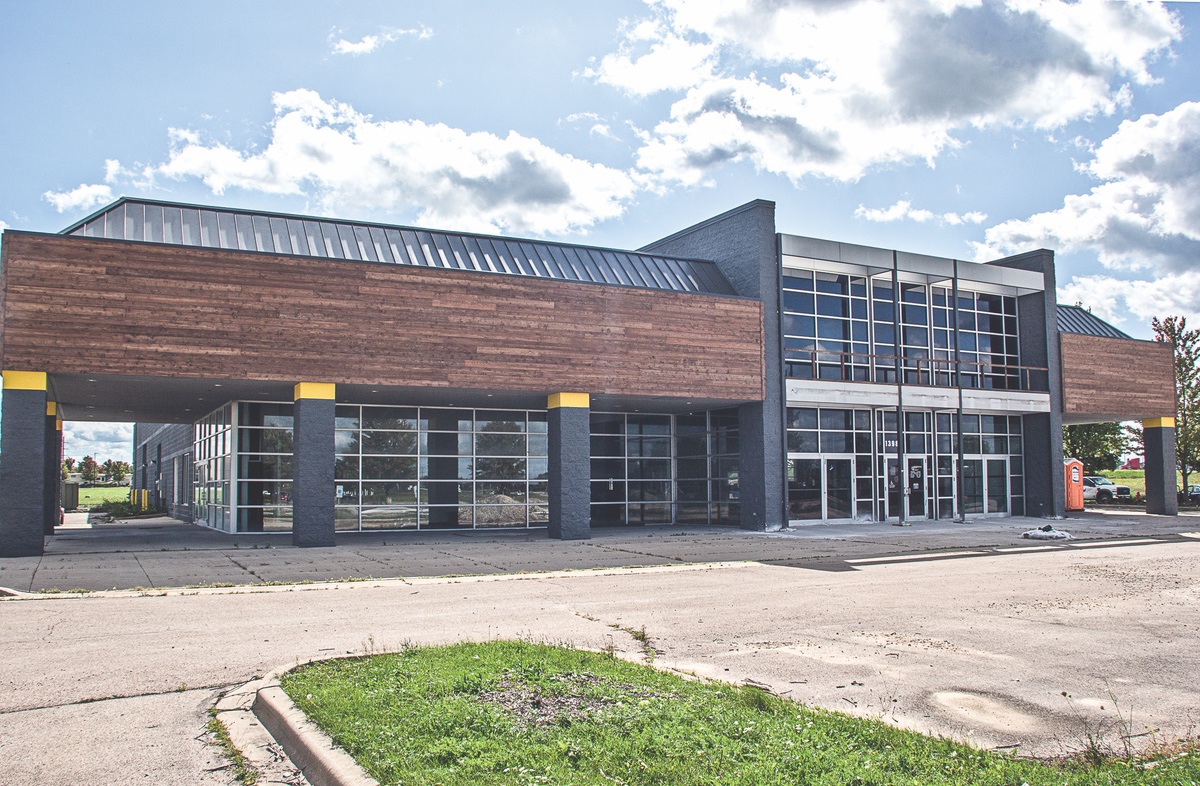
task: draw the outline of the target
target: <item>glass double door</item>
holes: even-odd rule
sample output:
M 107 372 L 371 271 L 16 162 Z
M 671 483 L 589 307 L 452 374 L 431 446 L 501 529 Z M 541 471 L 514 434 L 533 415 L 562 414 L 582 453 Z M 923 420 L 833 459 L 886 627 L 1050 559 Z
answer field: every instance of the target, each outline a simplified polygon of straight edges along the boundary
M 1009 511 L 1009 479 L 1008 458 L 964 458 L 962 468 L 962 489 L 964 514 L 1003 514 Z
M 906 520 L 915 520 L 928 518 L 930 514 L 930 507 L 927 458 L 922 456 L 904 458 L 903 466 L 899 458 L 885 458 L 886 498 L 885 518 L 899 518 L 900 510 L 904 508 Z
M 832 520 L 853 518 L 854 509 L 854 457 L 828 457 L 806 458 L 797 457 L 788 459 L 788 507 L 790 520 Z

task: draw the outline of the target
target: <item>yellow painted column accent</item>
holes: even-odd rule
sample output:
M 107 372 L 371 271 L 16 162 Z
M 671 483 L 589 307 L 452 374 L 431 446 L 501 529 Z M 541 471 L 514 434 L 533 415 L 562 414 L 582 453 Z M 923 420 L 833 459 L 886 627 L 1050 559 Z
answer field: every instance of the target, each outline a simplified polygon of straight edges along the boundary
M 3 387 L 7 390 L 24 390 L 45 391 L 48 385 L 46 372 L 40 372 L 9 370 L 3 370 Z
M 48 401 L 46 405 L 46 416 L 57 416 L 57 406 L 56 402 Z
M 308 382 L 298 382 L 294 388 L 294 400 L 309 399 L 334 400 L 336 396 L 336 383 Z
M 1175 418 L 1171 417 L 1147 419 L 1142 421 L 1143 428 L 1175 428 Z
M 56 418 L 56 430 L 61 432 L 63 429 L 63 422 L 62 418 Z
M 590 397 L 588 393 L 570 392 L 562 392 L 553 394 L 548 397 L 547 409 L 567 408 L 590 408 Z

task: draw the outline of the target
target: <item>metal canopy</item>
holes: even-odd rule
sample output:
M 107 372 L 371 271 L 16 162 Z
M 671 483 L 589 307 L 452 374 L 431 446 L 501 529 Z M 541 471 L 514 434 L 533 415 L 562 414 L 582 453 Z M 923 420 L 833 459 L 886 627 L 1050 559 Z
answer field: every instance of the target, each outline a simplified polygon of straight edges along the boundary
M 155 243 L 451 269 L 684 292 L 733 295 L 737 294 L 714 262 L 709 261 L 523 239 L 452 232 L 125 198 L 121 199 L 64 230 L 61 234 Z

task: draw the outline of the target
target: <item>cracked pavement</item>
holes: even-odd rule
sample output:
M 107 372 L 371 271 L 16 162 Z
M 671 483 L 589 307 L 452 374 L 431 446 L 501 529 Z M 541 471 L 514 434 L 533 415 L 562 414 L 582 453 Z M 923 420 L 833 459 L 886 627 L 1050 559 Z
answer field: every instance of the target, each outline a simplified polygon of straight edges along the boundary
M 721 679 L 756 683 L 802 701 L 973 741 L 981 746 L 1055 755 L 1080 744 L 1088 724 L 1116 729 L 1111 696 L 1133 714 L 1137 734 L 1154 728 L 1159 739 L 1195 733 L 1200 694 L 1193 677 L 1200 667 L 1200 538 L 1183 536 L 1197 519 L 1147 520 L 1119 526 L 1110 520 L 1067 522 L 1064 528 L 1096 538 L 1063 545 L 1020 541 L 1021 520 L 992 520 L 986 527 L 877 528 L 771 535 L 690 528 L 626 531 L 580 544 L 498 536 L 381 537 L 337 549 L 215 547 L 193 548 L 187 532 L 167 551 L 161 542 L 114 532 L 101 539 L 54 543 L 36 574 L 60 588 L 69 577 L 115 578 L 143 570 L 158 586 L 190 584 L 215 565 L 243 587 L 125 591 L 0 599 L 0 632 L 7 646 L 0 679 L 0 784 L 211 784 L 232 782 L 217 751 L 205 742 L 206 711 L 223 689 L 295 661 L 426 643 L 522 636 L 595 648 L 612 645 L 630 658 L 643 658 L 643 647 L 629 632 L 645 630 L 658 664 Z M 285 577 L 338 578 L 366 565 L 408 572 L 406 579 L 258 586 Z M 435 572 L 482 573 L 478 577 L 422 578 L 412 566 Z M 14 574 L 8 560 L 0 562 L 0 577 Z M 639 563 L 658 566 L 622 570 L 613 566 Z

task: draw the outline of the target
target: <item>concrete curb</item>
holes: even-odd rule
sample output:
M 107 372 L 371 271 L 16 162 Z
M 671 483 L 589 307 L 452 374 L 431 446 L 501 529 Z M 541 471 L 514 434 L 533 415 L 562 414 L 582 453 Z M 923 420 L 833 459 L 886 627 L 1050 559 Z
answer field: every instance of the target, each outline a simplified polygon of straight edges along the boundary
M 311 786 L 380 786 L 347 753 L 340 748 L 295 705 L 278 684 L 280 677 L 301 663 L 278 669 L 262 678 L 247 683 L 226 693 L 217 703 L 215 709 L 218 718 L 225 726 L 234 745 L 260 774 L 261 782 L 268 784 L 294 782 L 286 777 L 289 772 L 299 772 Z
M 354 760 L 303 714 L 280 687 L 276 686 L 259 689 L 252 707 L 253 712 L 267 730 L 283 748 L 293 763 L 313 786 L 380 786 Z

